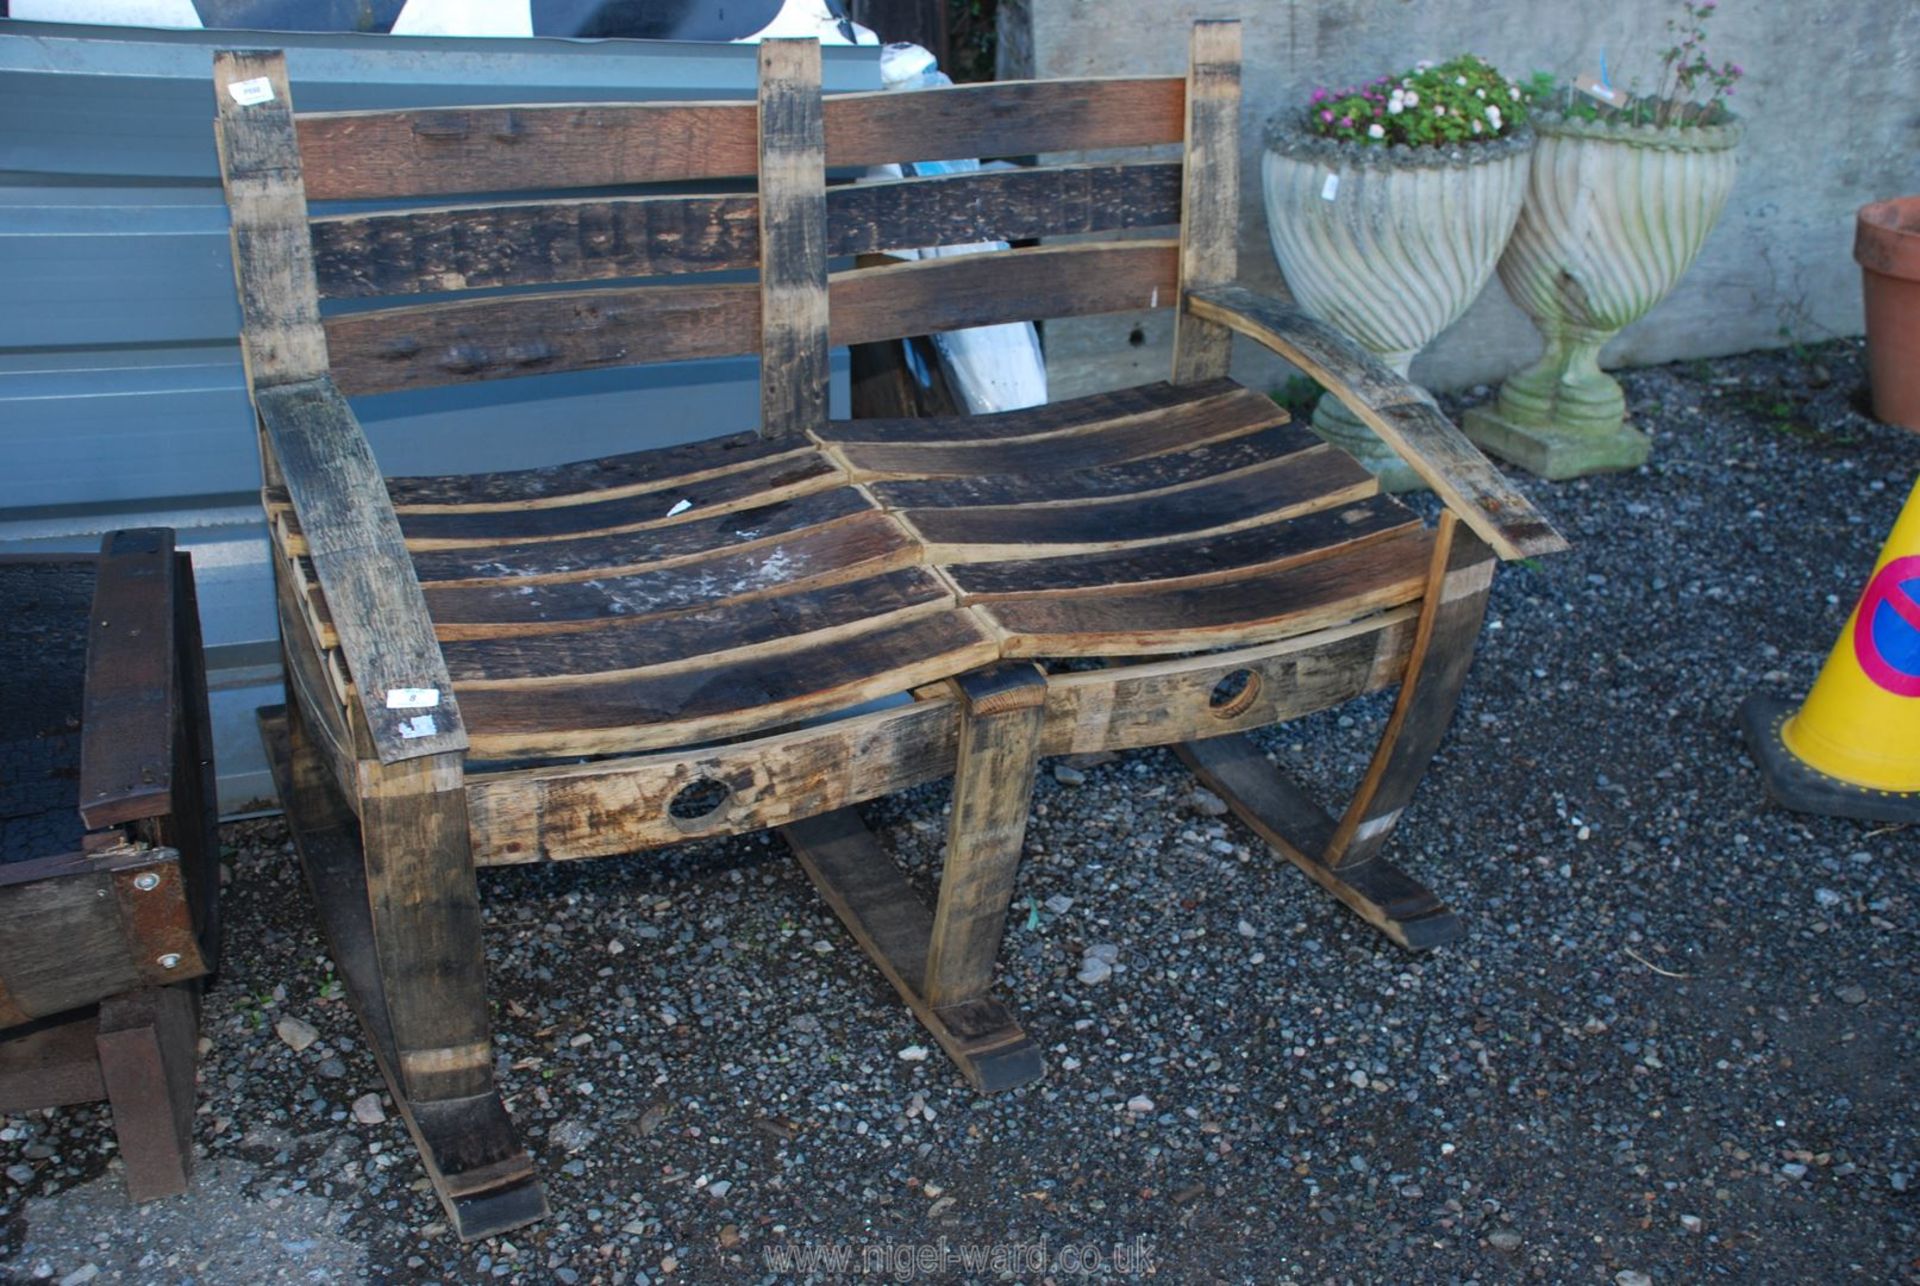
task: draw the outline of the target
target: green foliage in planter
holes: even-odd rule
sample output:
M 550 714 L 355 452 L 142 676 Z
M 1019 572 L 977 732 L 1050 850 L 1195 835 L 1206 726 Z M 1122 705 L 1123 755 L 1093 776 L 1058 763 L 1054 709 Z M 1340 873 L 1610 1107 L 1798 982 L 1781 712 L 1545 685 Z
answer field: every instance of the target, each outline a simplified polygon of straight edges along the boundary
M 1744 68 L 1731 60 L 1715 64 L 1706 54 L 1706 25 L 1717 9 L 1717 0 L 1681 0 L 1677 14 L 1668 18 L 1666 28 L 1671 44 L 1661 53 L 1659 82 L 1653 91 L 1642 94 L 1629 87 L 1623 102 L 1608 104 L 1559 81 L 1552 73 L 1536 72 L 1523 87 L 1525 100 L 1539 109 L 1557 111 L 1570 118 L 1589 121 L 1618 120 L 1634 125 L 1694 127 L 1723 124 L 1732 116 L 1725 100 L 1735 95 L 1734 85 L 1744 74 Z
M 1463 55 L 1438 65 L 1423 61 L 1399 77 L 1384 76 L 1360 86 L 1339 89 L 1317 88 L 1312 93 L 1306 124 L 1310 132 L 1338 140 L 1381 145 L 1436 146 L 1494 140 L 1515 133 L 1526 123 L 1528 106 L 1521 88 L 1479 57 Z

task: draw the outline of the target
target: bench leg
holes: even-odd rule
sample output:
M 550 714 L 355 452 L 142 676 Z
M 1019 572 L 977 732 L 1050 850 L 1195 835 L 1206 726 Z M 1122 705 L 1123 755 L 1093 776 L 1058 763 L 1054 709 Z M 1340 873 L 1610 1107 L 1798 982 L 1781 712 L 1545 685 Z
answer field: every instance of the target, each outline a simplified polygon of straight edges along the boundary
M 1451 722 L 1483 619 L 1494 560 L 1484 544 L 1448 514 L 1443 517 L 1409 664 L 1380 743 L 1352 801 L 1337 823 L 1240 734 L 1178 745 L 1175 753 L 1259 836 L 1393 940 L 1408 948 L 1425 949 L 1456 940 L 1464 930 L 1457 916 L 1426 888 L 1378 857 Z
M 361 764 L 359 818 L 332 786 L 294 711 L 261 711 L 263 736 L 334 959 L 386 1080 L 455 1231 L 464 1239 L 484 1238 L 544 1217 L 549 1212 L 539 1178 L 494 1086 L 478 903 L 468 844 L 464 793 L 452 788 L 459 768 L 429 759 L 396 766 Z
M 1037 1080 L 1044 1068 L 1039 1049 L 990 989 L 1027 821 L 1045 693 L 1045 677 L 1031 663 L 993 667 L 956 681 L 961 707 L 960 742 L 946 860 L 936 907 L 932 914 L 851 808 L 783 827 L 783 834 L 826 901 L 975 1088 L 990 1093 Z
M 195 1101 L 198 1004 L 192 983 L 127 992 L 104 1000 L 100 1005 L 96 1043 L 102 1080 L 111 1111 L 130 1196 L 137 1202 L 175 1195 L 188 1190 L 192 1158 L 191 1129 Z

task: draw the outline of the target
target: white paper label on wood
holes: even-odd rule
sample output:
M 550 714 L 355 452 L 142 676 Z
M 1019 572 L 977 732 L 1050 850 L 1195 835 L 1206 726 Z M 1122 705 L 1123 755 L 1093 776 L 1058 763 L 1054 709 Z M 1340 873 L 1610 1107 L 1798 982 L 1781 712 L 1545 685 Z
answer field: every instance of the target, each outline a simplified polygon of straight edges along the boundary
M 386 707 L 390 710 L 432 709 L 440 704 L 440 691 L 432 686 L 423 688 L 401 688 L 389 689 L 386 694 Z
M 432 715 L 420 715 L 402 721 L 399 725 L 400 736 L 405 739 L 415 739 L 434 736 L 437 732 L 436 721 Z
M 261 77 L 233 83 L 229 85 L 229 93 L 235 102 L 243 106 L 248 106 L 272 101 L 275 97 L 272 82 L 267 78 Z

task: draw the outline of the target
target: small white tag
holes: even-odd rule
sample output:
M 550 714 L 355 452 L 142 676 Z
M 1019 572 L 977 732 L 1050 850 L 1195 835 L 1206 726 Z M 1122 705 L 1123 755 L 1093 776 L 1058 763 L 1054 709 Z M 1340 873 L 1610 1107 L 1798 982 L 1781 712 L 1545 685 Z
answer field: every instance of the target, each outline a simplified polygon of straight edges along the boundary
M 1580 92 L 1611 106 L 1619 105 L 1619 94 L 1615 88 L 1602 82 L 1599 77 L 1591 73 L 1583 73 L 1576 78 L 1575 86 Z
M 426 687 L 424 688 L 401 688 L 389 689 L 386 694 L 386 707 L 390 710 L 426 709 L 436 708 L 440 703 L 440 691 L 436 688 Z
M 1339 175 L 1335 173 L 1329 173 L 1324 180 L 1320 193 L 1321 200 L 1334 201 L 1337 197 L 1340 181 Z
M 266 76 L 233 83 L 229 85 L 229 93 L 235 102 L 243 106 L 254 105 L 272 101 L 275 96 L 271 81 Z
M 668 517 L 673 517 L 692 508 L 692 502 L 682 499 L 675 503 L 669 510 L 667 514 Z
M 405 739 L 414 739 L 433 736 L 438 732 L 434 715 L 419 715 L 402 721 L 399 725 L 400 734 Z

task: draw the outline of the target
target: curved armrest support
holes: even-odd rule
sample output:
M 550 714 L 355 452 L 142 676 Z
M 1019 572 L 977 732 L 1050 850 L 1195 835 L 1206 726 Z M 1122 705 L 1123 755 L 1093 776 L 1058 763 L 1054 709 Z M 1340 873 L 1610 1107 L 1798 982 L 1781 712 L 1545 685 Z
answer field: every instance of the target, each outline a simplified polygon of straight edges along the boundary
M 1351 339 L 1295 307 L 1237 286 L 1192 290 L 1183 304 L 1194 316 L 1227 326 L 1266 346 L 1320 382 L 1394 450 L 1472 530 L 1501 557 L 1508 560 L 1565 550 L 1568 544 L 1526 497 L 1512 487 L 1493 465 L 1424 394 Z
M 468 741 L 438 641 L 384 482 L 356 416 L 330 378 L 322 377 L 255 389 L 255 404 L 279 465 L 380 761 L 387 764 L 467 748 Z

